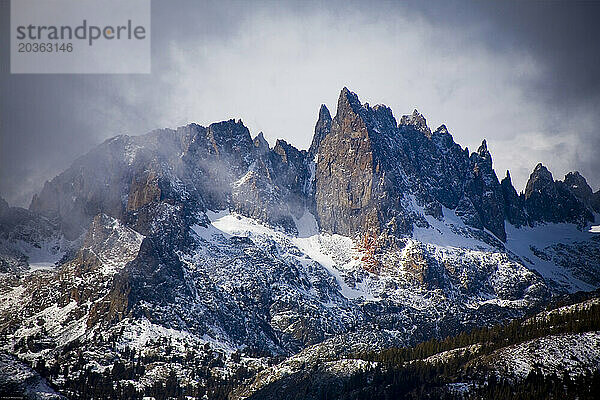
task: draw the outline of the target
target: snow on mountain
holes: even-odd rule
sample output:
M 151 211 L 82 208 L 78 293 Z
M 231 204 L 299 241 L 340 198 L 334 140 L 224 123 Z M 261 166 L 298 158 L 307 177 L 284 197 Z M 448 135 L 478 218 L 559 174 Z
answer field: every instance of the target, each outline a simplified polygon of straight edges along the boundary
M 435 364 L 442 364 L 454 358 L 463 356 L 466 354 L 475 354 L 479 351 L 482 346 L 481 344 L 476 344 L 437 353 L 424 359 L 423 361 L 428 363 Z
M 14 282 L 6 281 L 0 296 L 0 302 L 3 313 L 0 323 L 5 329 L 10 329 L 10 339 L 1 342 L 3 351 L 19 354 L 20 358 L 31 361 L 46 357 L 58 348 L 80 340 L 91 333 L 88 330 L 94 311 L 99 309 L 104 297 L 108 292 L 112 280 L 117 272 L 136 256 L 141 244 L 141 235 L 130 229 L 125 227 L 118 221 L 106 216 L 99 216 L 94 221 L 81 248 L 73 259 L 54 270 L 25 275 L 21 281 Z M 40 342 L 35 345 L 29 344 L 34 336 Z
M 6 354 L 0 353 L 0 392 L 4 396 L 6 394 L 10 399 L 13 395 L 16 397 L 25 396 L 25 398 L 52 400 L 63 400 L 65 397 L 56 392 L 49 384 L 27 365 L 21 362 L 14 357 Z
M 526 378 L 534 368 L 538 368 L 544 375 L 568 373 L 572 378 L 585 373 L 596 371 L 600 362 L 600 332 L 587 332 L 581 333 L 554 335 L 547 336 L 504 348 L 493 353 L 482 360 L 504 375 L 522 379 Z
M 45 185 L 28 210 L 12 208 L 0 200 L 0 349 L 25 361 L 94 371 L 110 382 L 116 360 L 127 361 L 131 369 L 121 381 L 142 391 L 167 378 L 174 368 L 180 382 L 199 391 L 199 381 L 187 377 L 197 369 L 226 381 L 234 374 L 245 376 L 266 369 L 269 360 L 287 358 L 282 367 L 294 369 L 310 360 L 362 350 L 406 345 L 522 316 L 545 305 L 555 294 L 600 288 L 600 240 L 598 226 L 591 223 L 595 204 L 582 176 L 574 173 L 557 182 L 541 163 L 533 172 L 525 194 L 517 194 L 508 176 L 499 182 L 485 140 L 473 154 L 456 143 L 444 125 L 432 133 L 418 111 L 397 123 L 389 107 L 362 105 L 357 95 L 343 88 L 335 117 L 322 105 L 310 151 L 299 150 L 280 139 L 272 149 L 260 134 L 254 139 L 240 120 L 154 131 L 139 137 L 118 136 L 103 143 Z M 51 381 L 61 387 L 78 386 L 82 374 L 66 374 Z M 343 368 L 372 368 L 339 360 L 326 367 L 335 375 Z M 135 366 L 134 358 L 147 360 L 146 369 Z M 569 209 L 553 217 L 566 203 Z
M 575 247 L 584 243 L 589 243 L 596 251 L 600 250 L 600 244 L 596 239 L 592 227 L 588 231 L 579 229 L 575 224 L 562 224 L 548 223 L 531 227 L 523 227 L 517 228 L 511 225 L 507 225 L 507 235 L 506 248 L 518 256 L 527 267 L 538 272 L 548 281 L 571 292 L 582 290 L 592 290 L 597 288 L 597 281 L 582 280 L 583 276 L 578 276 L 577 270 L 570 269 L 567 265 L 561 265 L 552 255 L 553 249 L 557 246 L 571 246 Z M 586 266 L 591 272 L 599 268 L 598 260 L 591 260 L 592 264 Z

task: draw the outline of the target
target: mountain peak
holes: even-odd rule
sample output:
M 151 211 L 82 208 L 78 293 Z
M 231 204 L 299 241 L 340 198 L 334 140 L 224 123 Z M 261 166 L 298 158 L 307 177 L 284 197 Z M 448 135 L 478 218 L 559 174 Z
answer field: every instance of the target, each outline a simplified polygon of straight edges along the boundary
M 538 163 L 533 170 L 529 178 L 530 179 L 534 178 L 539 179 L 537 178 L 542 178 L 546 180 L 554 180 L 554 179 L 551 172 L 542 163 Z
M 551 173 L 542 163 L 538 163 L 531 174 L 527 183 L 526 188 L 526 195 L 532 191 L 534 187 L 539 186 L 539 183 L 547 184 L 549 183 L 553 183 L 554 181 L 553 177 Z
M 318 115 L 318 119 L 315 126 L 313 138 L 309 151 L 310 158 L 312 159 L 317 152 L 320 145 L 323 140 L 331 130 L 332 117 L 327 107 L 322 103 Z
M 590 203 L 593 193 L 592 189 L 588 184 L 585 178 L 577 171 L 570 172 L 564 177 L 564 182 L 575 195 L 577 197 L 586 204 Z
M 331 119 L 331 115 L 330 112 L 325 104 L 321 104 L 319 111 L 319 119 Z
M 445 124 L 441 124 L 435 131 L 435 133 L 444 134 L 449 134 L 449 132 Z
M 425 134 L 426 136 L 431 137 L 431 130 L 427 125 L 425 117 L 416 109 L 414 109 L 411 115 L 406 115 L 402 116 L 400 122 L 399 126 L 412 126 L 417 130 Z
M 526 213 L 523 207 L 523 200 L 516 191 L 512 183 L 510 173 L 507 169 L 506 176 L 501 182 L 501 190 L 504 201 L 504 214 L 509 223 L 517 227 L 526 225 L 527 221 Z
M 207 131 L 207 136 L 218 155 L 222 151 L 229 152 L 239 153 L 240 149 L 246 151 L 252 148 L 253 142 L 249 130 L 243 123 L 241 119 L 236 120 L 232 119 L 229 120 L 210 124 Z
M 264 136 L 262 131 L 253 139 L 253 143 L 255 147 L 260 152 L 258 153 L 263 154 L 269 151 L 269 145 Z
M 203 127 L 193 124 L 137 137 L 121 137 L 87 154 L 51 182 L 32 206 L 50 218 L 6 205 L 0 198 L 0 278 L 22 283 L 1 298 L 10 300 L 0 310 L 0 337 L 16 345 L 5 348 L 40 366 L 61 389 L 78 388 L 92 377 L 111 399 L 161 394 L 180 378 L 198 371 L 229 379 L 222 385 L 214 378 L 211 389 L 269 380 L 289 365 L 300 378 L 330 356 L 362 353 L 376 347 L 391 348 L 461 330 L 477 325 L 521 315 L 544 306 L 554 293 L 600 286 L 600 245 L 591 234 L 553 226 L 519 230 L 514 228 L 548 222 L 570 222 L 587 229 L 593 198 L 586 204 L 576 198 L 576 189 L 589 187 L 579 172 L 569 173 L 561 183 L 540 163 L 530 177 L 531 196 L 519 195 L 512 185 L 509 171 L 499 184 L 486 139 L 472 154 L 455 142 L 443 124 L 430 137 L 425 118 L 416 109 L 398 124 L 388 106 L 361 104 L 357 95 L 344 87 L 334 119 L 325 105 L 320 105 L 310 151 L 300 150 L 280 138 L 271 149 L 262 132 L 252 137 L 240 120 L 230 120 Z M 318 369 L 327 375 L 341 368 L 362 373 L 365 360 L 351 359 Z M 203 379 L 194 379 L 176 394 L 206 395 Z M 178 372 L 168 376 L 145 365 L 156 361 Z M 5 278 L 6 271 L 24 271 L 31 266 L 31 278 Z M 44 272 L 32 271 L 57 259 L 69 260 Z M 268 366 L 288 353 L 293 356 L 272 369 Z M 252 395 L 244 390 L 222 396 Z M 85 326 L 85 335 L 70 334 Z M 424 307 L 413 306 L 427 297 Z M 150 337 L 142 343 L 131 338 Z M 111 339 L 94 333 L 103 330 Z M 301 382 L 294 375 L 288 382 Z M 92 372 L 101 367 L 106 373 Z
M 531 174 L 526 186 L 524 194 L 525 202 L 528 209 L 529 215 L 533 221 L 556 222 L 571 222 L 579 224 L 583 224 L 594 220 L 593 214 L 588 210 L 589 200 L 581 196 L 582 181 L 583 177 L 574 174 L 569 175 L 565 178 L 565 182 L 559 181 L 555 181 L 551 173 L 543 164 L 539 163 Z
M 487 146 L 487 142 L 484 138 L 480 146 L 477 151 L 478 154 L 483 158 L 487 158 L 491 156 Z
M 525 199 L 527 199 L 534 195 L 534 193 L 549 193 L 550 197 L 555 197 L 556 190 L 554 186 L 554 180 L 552 175 L 548 169 L 541 163 L 538 163 L 531 174 L 527 182 L 524 194 L 525 194 Z
M 346 87 L 344 87 L 341 92 L 338 100 L 337 109 L 337 114 L 341 116 L 345 115 L 347 111 L 351 111 L 357 114 L 362 105 L 356 93 L 352 92 Z
M 565 180 L 564 178 L 565 183 L 569 184 L 571 183 L 575 185 L 584 186 L 585 186 L 589 187 L 587 181 L 584 176 L 579 173 L 579 171 L 571 171 L 565 175 Z M 590 192 L 591 192 L 591 188 L 590 188 Z

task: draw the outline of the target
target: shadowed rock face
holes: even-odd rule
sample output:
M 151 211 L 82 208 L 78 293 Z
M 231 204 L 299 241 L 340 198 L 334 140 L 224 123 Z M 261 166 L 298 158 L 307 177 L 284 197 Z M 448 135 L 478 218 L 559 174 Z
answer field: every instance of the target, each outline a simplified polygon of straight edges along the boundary
M 456 144 L 444 125 L 440 126 L 429 138 L 424 130 L 409 124 L 402 123 L 399 127 L 401 136 L 406 139 L 406 147 L 410 162 L 411 172 L 414 176 L 412 180 L 414 189 L 430 208 L 440 207 L 440 212 L 435 217 L 441 217 L 441 209 L 440 204 L 450 209 L 455 209 L 464 194 L 465 177 L 469 170 L 470 163 L 468 150 Z M 402 118 L 405 123 L 410 116 L 406 116 Z
M 128 187 L 132 179 L 132 171 L 127 166 L 125 153 L 127 146 L 133 142 L 132 138 L 120 136 L 107 141 L 83 157 L 75 161 L 71 167 L 52 180 L 46 183 L 40 194 L 33 197 L 30 210 L 43 215 L 60 220 L 61 228 L 67 238 L 74 239 L 80 235 L 91 221 L 92 217 L 100 213 L 104 213 L 118 218 L 123 216 L 125 208 L 122 199 L 123 193 L 128 193 Z
M 253 140 L 254 147 L 255 147 L 259 155 L 260 155 L 264 154 L 268 152 L 270 148 L 268 143 L 265 139 L 262 130 Z
M 593 194 L 590 201 L 593 209 L 598 213 L 600 213 L 600 190 Z
M 564 183 L 569 189 L 586 207 L 595 212 L 600 213 L 600 191 L 594 193 L 584 177 L 577 171 L 573 172 L 570 172 L 565 176 Z
M 473 204 L 484 227 L 488 229 L 503 241 L 506 240 L 506 234 L 504 228 L 504 201 L 500 184 L 492 167 L 492 160 L 491 155 L 488 150 L 486 141 L 484 140 L 476 153 L 473 153 L 470 158 L 471 164 L 470 172 L 467 176 L 467 181 L 465 189 L 465 193 L 469 198 Z
M 309 149 L 309 154 L 311 160 L 314 156 L 317 152 L 322 141 L 331 131 L 332 119 L 329 111 L 325 105 L 321 105 L 319 112 L 318 119 L 315 127 L 313 139 L 311 145 Z
M 541 163 L 536 166 L 529 179 L 524 194 L 524 203 L 529 217 L 532 222 L 572 222 L 580 224 L 584 224 L 588 221 L 594 221 L 593 215 L 577 197 L 565 182 L 558 181 L 554 181 L 551 173 Z M 569 181 L 574 181 L 570 177 Z
M 504 211 L 507 221 L 517 227 L 524 226 L 527 222 L 527 217 L 524 210 L 523 199 L 520 197 L 512 184 L 510 173 L 507 171 L 506 177 L 501 182 L 501 186 L 504 203 Z
M 579 199 L 588 205 L 593 193 L 591 188 L 588 184 L 585 178 L 577 171 L 573 172 L 569 172 L 565 177 L 564 182 L 578 199 Z

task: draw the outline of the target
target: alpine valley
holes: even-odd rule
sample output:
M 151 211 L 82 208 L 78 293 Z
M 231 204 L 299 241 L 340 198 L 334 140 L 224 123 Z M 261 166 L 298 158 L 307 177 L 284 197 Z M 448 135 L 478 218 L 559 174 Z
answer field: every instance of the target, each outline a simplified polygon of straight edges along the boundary
M 357 95 L 343 88 L 334 117 L 321 105 L 310 149 L 300 150 L 280 139 L 271 147 L 260 133 L 254 139 L 240 120 L 152 131 L 144 136 L 117 136 L 99 145 L 45 185 L 27 209 L 12 207 L 0 199 L 0 393 L 34 399 L 202 398 L 206 399 L 471 398 L 592 398 L 600 392 L 600 199 L 577 171 L 557 181 L 543 164 L 536 165 L 522 194 L 515 191 L 509 173 L 499 181 L 485 139 L 475 153 L 456 143 L 444 124 L 432 132 L 417 110 L 397 121 L 387 106 L 362 104 Z

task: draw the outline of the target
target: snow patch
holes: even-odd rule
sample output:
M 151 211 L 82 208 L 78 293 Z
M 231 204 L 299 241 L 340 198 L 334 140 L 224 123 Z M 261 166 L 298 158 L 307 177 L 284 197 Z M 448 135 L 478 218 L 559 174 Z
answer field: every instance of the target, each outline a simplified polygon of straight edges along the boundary
M 207 227 L 196 225 L 191 228 L 202 239 L 210 242 L 217 236 L 228 238 L 234 236 L 253 238 L 267 237 L 279 243 L 290 242 L 304 254 L 296 257 L 303 263 L 315 261 L 327 270 L 336 280 L 340 287 L 342 295 L 348 299 L 357 299 L 362 297 L 366 300 L 378 300 L 369 290 L 367 286 L 358 283 L 354 288 L 347 284 L 341 271 L 354 267 L 354 265 L 342 265 L 334 260 L 325 247 L 325 243 L 335 242 L 333 247 L 340 249 L 346 253 L 351 253 L 354 245 L 352 239 L 339 235 L 319 234 L 318 225 L 313 215 L 306 209 L 299 219 L 294 218 L 298 231 L 298 237 L 291 237 L 283 231 L 266 226 L 255 220 L 226 211 L 210 212 L 205 213 L 212 223 Z M 353 259 L 347 264 L 356 263 Z
M 537 364 L 544 375 L 555 373 L 559 376 L 566 371 L 572 378 L 589 371 L 599 370 L 600 366 L 600 332 L 586 332 L 588 333 L 554 335 L 543 337 L 498 350 L 486 358 L 487 362 L 499 371 L 506 371 L 513 376 L 524 380 Z
M 422 211 L 422 207 L 417 206 L 415 198 L 411 200 L 413 209 L 420 211 L 425 217 L 430 226 L 426 228 L 415 226 L 413 232 L 413 238 L 421 242 L 448 248 L 459 248 L 475 250 L 494 250 L 490 245 L 471 237 L 468 237 L 464 234 L 474 229 L 466 226 L 460 217 L 456 215 L 455 211 L 442 206 L 443 218 L 441 221 L 430 215 L 425 215 Z
M 581 242 L 589 240 L 593 237 L 592 233 L 579 230 L 575 224 L 559 223 L 561 224 L 553 223 L 543 224 L 532 227 L 525 226 L 519 228 L 507 223 L 506 227 L 507 239 L 505 245 L 506 249 L 519 256 L 527 267 L 540 273 L 545 279 L 549 279 L 559 283 L 573 292 L 580 290 L 588 291 L 596 289 L 593 286 L 574 277 L 572 273 L 566 269 L 557 265 L 550 260 L 545 260 L 538 257 L 533 251 L 542 250 L 549 246 L 556 244 L 570 244 L 576 242 Z

